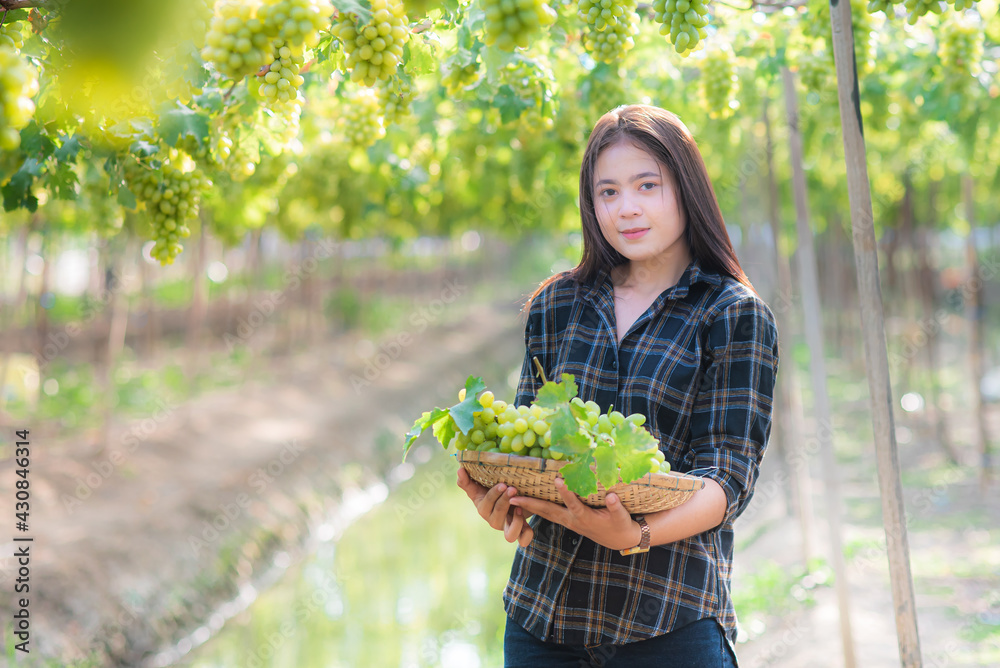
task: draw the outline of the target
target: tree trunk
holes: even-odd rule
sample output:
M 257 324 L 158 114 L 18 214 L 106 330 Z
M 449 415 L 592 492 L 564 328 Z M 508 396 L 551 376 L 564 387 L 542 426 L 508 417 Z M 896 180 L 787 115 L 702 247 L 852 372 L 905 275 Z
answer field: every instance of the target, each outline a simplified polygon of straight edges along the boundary
M 786 355 L 784 370 L 777 381 L 779 400 L 777 408 L 785 418 L 780 421 L 781 429 L 778 449 L 783 466 L 783 471 L 790 485 L 785 488 L 787 508 L 793 509 L 798 518 L 800 530 L 803 565 L 807 567 L 814 553 L 811 530 L 812 521 L 811 485 L 808 473 L 808 457 L 802 457 L 801 449 L 804 441 L 802 424 L 804 420 L 797 370 L 790 355 Z M 773 250 L 777 277 L 776 287 L 779 297 L 773 304 L 785 350 L 790 350 L 794 334 L 793 305 L 796 299 L 791 276 L 789 261 L 781 252 L 781 229 L 777 182 L 773 162 L 773 144 L 767 96 L 763 101 L 763 118 L 765 126 L 769 213 L 770 224 L 774 246 Z M 787 463 L 793 460 L 798 463 L 793 467 Z
M 928 412 L 934 434 L 947 459 L 954 464 L 958 464 L 959 459 L 951 441 L 947 428 L 947 415 L 941 404 L 939 384 L 941 366 L 938 349 L 939 333 L 943 323 L 936 308 L 935 277 L 929 254 L 930 246 L 928 239 L 936 223 L 936 195 L 939 183 L 933 180 L 928 187 L 929 219 L 918 235 L 916 241 L 916 272 L 924 322 L 929 324 L 926 343 L 924 347 L 926 361 L 928 368 Z M 912 189 L 912 185 L 907 181 L 907 188 Z
M 103 402 L 103 418 L 98 455 L 103 454 L 110 445 L 110 437 L 113 420 L 116 391 L 114 372 L 124 347 L 129 311 L 129 301 L 126 288 L 126 274 L 130 271 L 136 245 L 135 240 L 128 231 L 123 231 L 124 239 L 124 253 L 120 256 L 114 253 L 110 253 L 109 264 L 113 279 L 105 288 L 110 291 L 109 320 L 109 331 L 103 364 L 100 371 Z
M 985 417 L 985 407 L 981 386 L 983 374 L 983 324 L 985 320 L 985 310 L 983 306 L 982 291 L 984 286 L 975 241 L 975 215 L 974 182 L 970 173 L 966 172 L 962 179 L 964 208 L 969 230 L 965 247 L 969 279 L 964 290 L 966 299 L 966 311 L 969 324 L 969 360 L 972 389 L 972 409 L 974 413 L 974 443 L 981 460 L 980 483 L 984 490 L 991 480 L 990 446 Z
M 188 312 L 186 334 L 186 345 L 188 357 L 187 372 L 188 381 L 193 384 L 200 370 L 202 358 L 201 343 L 201 337 L 205 316 L 207 300 L 207 290 L 205 266 L 206 262 L 208 229 L 207 212 L 203 207 L 201 213 L 201 223 L 191 263 L 192 302 Z
M 826 506 L 831 555 L 835 573 L 835 584 L 839 609 L 841 640 L 845 666 L 849 668 L 855 664 L 854 642 L 850 619 L 850 604 L 848 574 L 843 552 L 840 485 L 833 439 L 833 424 L 827 385 L 820 296 L 812 230 L 809 225 L 809 213 L 801 137 L 799 133 L 799 116 L 794 74 L 786 67 L 782 67 L 789 128 L 790 156 L 792 166 L 796 213 L 796 225 L 798 240 L 799 280 L 802 287 L 805 332 L 810 354 L 810 365 L 816 425 L 816 433 L 823 465 Z

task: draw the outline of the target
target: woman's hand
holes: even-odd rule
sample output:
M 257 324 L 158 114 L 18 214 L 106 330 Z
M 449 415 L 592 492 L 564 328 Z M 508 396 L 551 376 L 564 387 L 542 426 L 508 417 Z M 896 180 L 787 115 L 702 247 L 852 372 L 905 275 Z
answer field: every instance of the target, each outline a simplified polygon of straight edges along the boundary
M 512 507 L 509 502 L 516 494 L 516 489 L 501 483 L 490 489 L 486 488 L 472 480 L 464 468 L 460 467 L 458 471 L 458 486 L 464 490 L 475 505 L 479 514 L 495 529 L 503 531 L 507 542 L 518 542 L 521 547 L 527 547 L 535 535 L 527 520 L 530 514 L 524 510 Z
M 633 521 L 615 493 L 606 494 L 606 508 L 592 508 L 584 504 L 576 494 L 567 489 L 562 478 L 556 478 L 555 485 L 566 506 L 547 501 L 521 496 L 515 496 L 508 501 L 510 505 L 557 523 L 610 549 L 621 550 L 630 548 L 640 544 L 641 530 L 637 522 Z

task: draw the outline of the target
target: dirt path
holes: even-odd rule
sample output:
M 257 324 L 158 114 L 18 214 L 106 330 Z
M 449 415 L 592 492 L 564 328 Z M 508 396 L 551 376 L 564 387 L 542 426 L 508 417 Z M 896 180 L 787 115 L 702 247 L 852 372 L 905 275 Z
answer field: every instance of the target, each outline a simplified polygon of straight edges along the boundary
M 135 665 L 166 641 L 186 636 L 219 605 L 248 591 L 274 562 L 287 565 L 288 558 L 275 556 L 303 544 L 311 528 L 334 510 L 345 488 L 375 480 L 400 459 L 402 434 L 422 409 L 449 398 L 468 373 L 492 359 L 505 366 L 518 361 L 523 350 L 522 327 L 512 298 L 490 305 L 461 304 L 462 320 L 395 334 L 372 352 L 350 336 L 292 357 L 273 360 L 267 374 L 236 389 L 209 393 L 181 406 L 164 405 L 149 419 L 115 426 L 111 442 L 119 445 L 105 453 L 85 452 L 72 442 L 33 443 L 32 469 L 32 655 L 77 660 L 92 654 L 104 665 Z M 0 577 L 8 601 L 15 569 L 12 542 L 3 548 Z M 3 481 L 13 480 L 10 461 L 0 471 Z

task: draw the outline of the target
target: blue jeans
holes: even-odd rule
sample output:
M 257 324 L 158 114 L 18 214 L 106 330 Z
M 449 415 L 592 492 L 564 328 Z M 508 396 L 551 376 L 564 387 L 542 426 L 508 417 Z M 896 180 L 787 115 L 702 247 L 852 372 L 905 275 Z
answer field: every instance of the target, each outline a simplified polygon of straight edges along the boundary
M 504 646 L 505 668 L 737 668 L 721 628 L 714 619 L 703 619 L 675 630 L 670 633 L 645 640 L 621 645 L 601 645 L 591 648 L 544 642 L 534 637 L 508 616 L 505 631 Z

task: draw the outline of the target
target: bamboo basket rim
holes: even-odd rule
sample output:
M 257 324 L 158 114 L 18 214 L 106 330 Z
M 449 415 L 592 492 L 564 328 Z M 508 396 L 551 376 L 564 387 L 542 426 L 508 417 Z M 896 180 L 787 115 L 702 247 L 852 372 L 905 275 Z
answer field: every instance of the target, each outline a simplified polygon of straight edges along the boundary
M 563 460 L 554 460 L 507 453 L 482 452 L 471 450 L 462 450 L 454 455 L 462 466 L 468 470 L 472 478 L 483 484 L 484 479 L 491 487 L 498 482 L 508 482 L 517 488 L 520 494 L 552 501 L 562 504 L 561 497 L 555 489 L 554 482 L 560 468 L 570 462 Z M 630 513 L 653 512 L 681 505 L 706 484 L 703 477 L 672 471 L 668 473 L 649 473 L 630 483 L 619 482 L 607 490 L 598 482 L 598 492 L 580 499 L 592 507 L 603 507 L 606 491 L 612 491 L 618 494 L 623 504 Z M 493 470 L 488 475 L 486 467 Z

